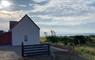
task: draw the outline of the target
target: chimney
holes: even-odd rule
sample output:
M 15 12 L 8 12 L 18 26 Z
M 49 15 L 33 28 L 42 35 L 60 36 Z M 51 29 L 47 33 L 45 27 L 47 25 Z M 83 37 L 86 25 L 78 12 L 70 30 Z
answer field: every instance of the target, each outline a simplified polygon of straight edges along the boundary
M 19 22 L 17 21 L 10 21 L 10 31 L 13 27 L 14 29 L 14 26 Z

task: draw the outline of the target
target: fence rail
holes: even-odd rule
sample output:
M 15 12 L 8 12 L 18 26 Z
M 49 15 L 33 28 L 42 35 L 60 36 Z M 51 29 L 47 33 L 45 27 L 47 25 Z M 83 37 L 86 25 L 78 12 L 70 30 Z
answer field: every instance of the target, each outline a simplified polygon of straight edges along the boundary
M 41 44 L 29 45 L 24 45 L 22 42 L 22 56 L 25 57 L 30 57 L 36 55 L 50 55 L 50 45 L 48 44 Z

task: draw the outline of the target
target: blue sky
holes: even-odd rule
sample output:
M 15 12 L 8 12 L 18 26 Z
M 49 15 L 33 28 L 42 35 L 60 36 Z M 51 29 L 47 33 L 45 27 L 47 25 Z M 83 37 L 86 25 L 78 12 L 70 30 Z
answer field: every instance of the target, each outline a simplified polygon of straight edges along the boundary
M 63 34 L 67 33 L 71 34 L 72 32 L 72 34 L 79 33 L 95 33 L 95 0 L 0 0 L 0 29 L 3 30 L 8 30 L 9 23 L 8 22 L 12 20 L 17 21 L 19 21 L 21 18 L 22 17 L 26 14 L 28 14 L 35 23 L 40 27 L 41 31 L 41 35 L 43 35 L 43 32 L 50 32 L 50 30 L 54 30 L 57 34 Z M 8 1 L 7 6 L 2 4 L 2 1 Z

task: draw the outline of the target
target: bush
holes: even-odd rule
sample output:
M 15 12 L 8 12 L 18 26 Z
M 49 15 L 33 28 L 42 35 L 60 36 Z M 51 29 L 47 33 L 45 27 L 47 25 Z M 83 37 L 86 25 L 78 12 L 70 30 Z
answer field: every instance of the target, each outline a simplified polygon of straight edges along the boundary
M 58 38 L 55 36 L 48 36 L 46 37 L 48 41 L 48 42 L 57 43 L 58 42 Z
M 59 43 L 59 42 L 64 44 L 67 45 L 68 43 L 72 45 L 83 45 L 90 41 L 90 36 L 85 36 L 79 35 L 81 36 L 46 36 L 46 40 L 49 42 L 55 43 Z

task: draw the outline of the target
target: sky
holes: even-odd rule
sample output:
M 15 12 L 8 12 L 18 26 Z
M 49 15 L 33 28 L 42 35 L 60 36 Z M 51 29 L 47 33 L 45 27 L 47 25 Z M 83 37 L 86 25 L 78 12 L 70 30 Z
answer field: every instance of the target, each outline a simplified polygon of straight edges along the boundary
M 51 30 L 53 30 L 57 33 L 56 34 L 62 35 L 67 34 L 84 33 L 95 33 L 95 0 L 0 0 L 0 30 L 5 30 L 6 32 L 9 28 L 9 21 L 18 21 L 26 14 L 28 14 L 35 23 L 40 27 L 41 35 L 44 35 L 44 32 L 46 32 L 50 33 Z

